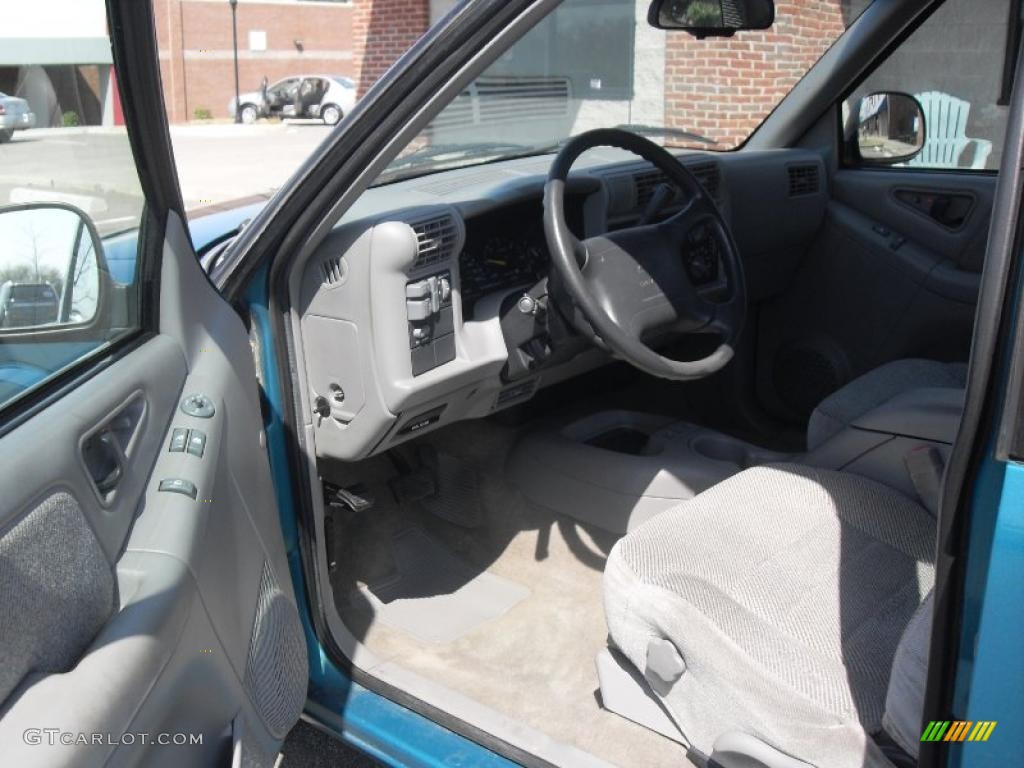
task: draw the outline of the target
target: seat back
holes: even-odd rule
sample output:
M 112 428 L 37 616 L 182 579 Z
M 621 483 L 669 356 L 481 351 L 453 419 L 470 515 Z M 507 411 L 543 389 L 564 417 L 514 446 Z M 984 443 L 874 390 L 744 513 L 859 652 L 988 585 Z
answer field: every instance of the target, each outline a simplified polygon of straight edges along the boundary
M 936 91 L 930 91 L 915 95 L 924 110 L 926 133 L 925 143 L 920 153 L 908 162 L 910 167 L 919 166 L 937 168 L 953 168 L 958 166 L 961 155 L 969 142 L 966 136 L 966 128 L 971 106 L 969 102 L 948 94 Z

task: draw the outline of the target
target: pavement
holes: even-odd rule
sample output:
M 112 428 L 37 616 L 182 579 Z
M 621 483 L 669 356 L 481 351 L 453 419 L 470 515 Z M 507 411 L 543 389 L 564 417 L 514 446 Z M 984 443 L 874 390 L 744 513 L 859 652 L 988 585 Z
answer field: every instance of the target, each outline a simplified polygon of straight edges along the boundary
M 125 129 L 119 128 L 84 127 L 34 129 L 16 132 L 12 140 L 0 146 L 0 203 L 61 199 L 80 207 L 91 215 L 103 235 L 138 226 L 143 200 Z M 171 136 L 185 208 L 192 211 L 255 196 L 268 196 L 282 185 L 329 134 L 331 129 L 315 121 L 262 122 L 252 125 L 221 123 L 171 126 Z

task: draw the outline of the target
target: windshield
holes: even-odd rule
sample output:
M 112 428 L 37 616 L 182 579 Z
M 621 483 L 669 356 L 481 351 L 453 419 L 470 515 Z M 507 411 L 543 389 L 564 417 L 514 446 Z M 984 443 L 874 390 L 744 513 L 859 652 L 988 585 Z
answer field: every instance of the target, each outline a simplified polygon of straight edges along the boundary
M 625 126 L 667 146 L 726 152 L 740 146 L 797 82 L 869 4 L 869 0 L 791 0 L 776 2 L 776 22 L 768 31 L 740 31 L 732 38 L 698 39 L 683 31 L 657 31 L 646 22 L 650 0 L 564 0 L 447 106 L 378 180 L 378 184 L 455 167 L 557 150 L 566 138 L 591 128 Z M 161 59 L 163 92 L 183 200 L 191 221 L 216 217 L 216 227 L 193 227 L 194 242 L 199 250 L 252 217 L 343 122 L 380 76 L 453 6 L 455 0 L 359 0 L 355 2 L 282 2 L 278 0 L 251 0 L 238 4 L 236 19 L 228 3 L 180 2 L 180 15 L 156 13 L 155 21 Z M 119 121 L 116 102 L 107 111 L 77 118 L 105 125 Z M 59 123 L 60 113 L 52 110 L 51 123 Z M 102 9 L 101 0 L 86 2 Z
M 382 183 L 446 168 L 554 151 L 570 137 L 594 128 L 625 127 L 666 147 L 726 151 L 739 147 L 809 69 L 869 4 L 868 0 L 821 3 L 777 3 L 776 22 L 770 30 L 738 32 L 733 38 L 698 39 L 684 32 L 656 30 L 647 23 L 647 0 L 565 0 L 449 104 L 377 180 Z

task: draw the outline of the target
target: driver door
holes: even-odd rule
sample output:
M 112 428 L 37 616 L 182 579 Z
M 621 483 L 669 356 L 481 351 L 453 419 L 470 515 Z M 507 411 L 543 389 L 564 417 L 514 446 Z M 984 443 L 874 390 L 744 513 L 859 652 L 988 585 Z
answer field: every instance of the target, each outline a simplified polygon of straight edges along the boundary
M 6 144 L 0 186 L 0 276 L 6 321 L 0 324 L 0 621 L 0 750 L 5 765 L 270 765 L 305 703 L 308 674 L 305 641 L 290 578 L 268 459 L 250 337 L 237 312 L 214 290 L 196 259 L 186 228 L 162 102 L 151 4 L 114 0 L 95 4 L 98 35 L 112 30 L 113 60 L 98 72 L 120 95 L 128 131 L 28 132 Z
M 301 79 L 293 77 L 280 81 L 267 90 L 267 106 L 269 113 L 273 116 L 293 116 L 295 112 L 295 106 Z

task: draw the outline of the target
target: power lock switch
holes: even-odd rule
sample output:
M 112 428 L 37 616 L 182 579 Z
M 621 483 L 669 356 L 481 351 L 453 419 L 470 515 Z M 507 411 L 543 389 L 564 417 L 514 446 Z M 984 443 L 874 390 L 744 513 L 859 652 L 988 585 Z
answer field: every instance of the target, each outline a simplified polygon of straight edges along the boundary
M 175 493 L 188 496 L 194 500 L 197 498 L 197 489 L 194 483 L 181 478 L 168 478 L 160 481 L 158 488 L 159 492 L 164 492 Z

